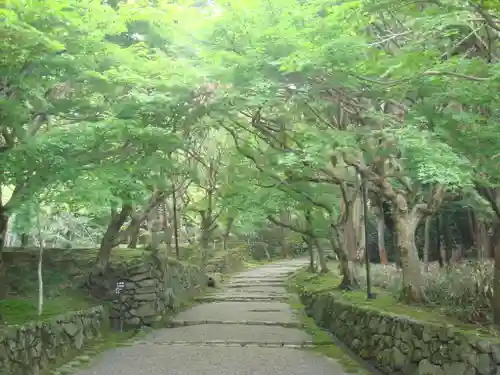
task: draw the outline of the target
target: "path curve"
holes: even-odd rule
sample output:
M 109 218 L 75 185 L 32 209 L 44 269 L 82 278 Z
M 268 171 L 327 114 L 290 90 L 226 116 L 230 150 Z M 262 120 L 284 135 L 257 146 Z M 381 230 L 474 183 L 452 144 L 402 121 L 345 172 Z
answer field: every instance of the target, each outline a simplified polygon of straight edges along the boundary
M 299 349 L 312 346 L 311 337 L 301 329 L 301 324 L 286 301 L 287 294 L 284 283 L 288 275 L 304 265 L 304 260 L 290 260 L 268 265 L 240 273 L 233 277 L 218 294 L 205 297 L 204 303 L 195 306 L 179 314 L 172 323 L 172 327 L 155 331 L 129 346 L 109 350 L 101 355 L 93 366 L 87 369 L 78 371 L 77 375 L 235 375 L 302 375 L 306 374 L 325 375 L 345 375 L 339 363 L 312 352 Z

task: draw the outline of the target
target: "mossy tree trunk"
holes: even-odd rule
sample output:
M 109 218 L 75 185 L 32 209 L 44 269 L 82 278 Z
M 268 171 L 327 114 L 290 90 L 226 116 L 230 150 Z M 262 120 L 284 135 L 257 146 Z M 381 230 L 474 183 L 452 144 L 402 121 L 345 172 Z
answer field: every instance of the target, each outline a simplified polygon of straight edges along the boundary
M 396 235 L 396 242 L 397 248 L 400 258 L 403 278 L 402 283 L 402 290 L 401 299 L 408 303 L 417 303 L 426 301 L 424 289 L 424 278 L 420 266 L 420 262 L 415 241 L 415 235 L 416 229 L 422 217 L 421 213 L 416 209 L 409 211 L 406 207 L 406 201 L 400 201 L 400 206 L 395 209 L 394 216 Z M 401 200 L 405 198 L 400 197 Z
M 329 269 L 327 260 L 326 255 L 324 249 L 321 245 L 319 240 L 317 237 L 313 237 L 312 239 L 314 243 L 317 250 L 318 256 L 319 266 L 319 272 L 323 274 L 329 273 Z
M 359 289 L 359 284 L 356 279 L 354 269 L 354 262 L 350 261 L 347 249 L 344 248 L 344 245 L 340 238 L 338 231 L 333 225 L 332 227 L 332 233 L 329 239 L 333 250 L 337 256 L 339 263 L 339 268 L 342 278 L 341 282 L 338 287 L 342 290 L 354 290 Z
M 348 251 L 347 255 L 350 261 L 361 262 L 364 257 L 364 250 L 366 241 L 364 237 L 364 227 L 362 203 L 358 188 L 348 188 L 344 197 L 341 201 L 341 208 L 343 217 L 342 232 L 342 236 L 343 248 Z
M 308 271 L 313 273 L 316 272 L 315 262 L 314 255 L 314 251 L 313 242 L 310 236 L 307 236 L 303 235 L 302 238 L 307 247 L 308 254 L 309 258 L 309 264 Z

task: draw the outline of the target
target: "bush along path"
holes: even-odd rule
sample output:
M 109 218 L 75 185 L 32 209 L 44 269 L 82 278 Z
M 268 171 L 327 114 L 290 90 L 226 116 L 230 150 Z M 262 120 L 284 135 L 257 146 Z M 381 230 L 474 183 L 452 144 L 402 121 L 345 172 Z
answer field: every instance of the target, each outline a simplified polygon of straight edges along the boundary
M 271 264 L 237 274 L 214 294 L 199 298 L 201 303 L 182 312 L 169 322 L 169 327 L 154 331 L 129 345 L 109 350 L 103 353 L 87 368 L 75 373 L 79 375 L 155 375 L 170 373 L 178 375 L 217 375 L 221 374 L 240 375 L 265 375 L 272 374 L 301 375 L 311 373 L 318 375 L 342 375 L 348 373 L 363 372 L 360 368 L 345 368 L 341 360 L 331 359 L 317 353 L 319 347 L 333 346 L 327 336 L 322 341 L 305 331 L 306 322 L 294 313 L 289 303 L 286 287 L 287 277 L 305 263 L 301 259 Z

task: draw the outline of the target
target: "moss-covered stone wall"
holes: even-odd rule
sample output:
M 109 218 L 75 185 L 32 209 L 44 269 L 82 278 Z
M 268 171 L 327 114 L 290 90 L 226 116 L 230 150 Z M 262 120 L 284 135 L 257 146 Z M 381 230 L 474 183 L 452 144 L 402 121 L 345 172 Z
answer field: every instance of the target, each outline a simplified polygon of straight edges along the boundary
M 123 287 L 112 301 L 111 319 L 115 322 L 121 321 L 127 326 L 137 326 L 150 325 L 161 320 L 164 315 L 174 310 L 185 300 L 189 298 L 206 286 L 207 277 L 204 271 L 197 266 L 173 260 L 166 260 L 151 253 L 146 253 L 143 257 L 120 267 L 120 271 L 116 276 L 117 283 L 122 282 Z
M 315 294 L 304 290 L 299 294 L 306 309 L 306 313 L 315 320 L 317 324 L 332 333 L 352 350 L 365 360 L 369 361 L 387 375 L 400 374 L 409 375 L 500 375 L 500 342 L 489 337 L 469 334 L 454 327 L 420 321 L 407 317 L 392 315 L 363 306 L 358 306 L 340 299 L 335 293 L 322 292 Z
M 33 322 L 20 326 L 8 326 L 0 330 L 0 375 L 38 375 L 52 364 L 57 363 L 70 357 L 88 343 L 101 336 L 102 332 L 107 326 L 108 321 L 103 306 L 99 306 L 86 310 L 68 313 L 54 318 L 45 322 Z

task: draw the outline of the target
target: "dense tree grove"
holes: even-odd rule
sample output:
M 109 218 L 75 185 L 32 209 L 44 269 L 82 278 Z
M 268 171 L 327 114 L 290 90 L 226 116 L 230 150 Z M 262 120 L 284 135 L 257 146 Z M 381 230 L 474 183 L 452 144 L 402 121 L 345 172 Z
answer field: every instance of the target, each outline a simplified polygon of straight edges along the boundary
M 301 1 L 279 0 L 178 1 L 6 0 L 0 11 L 0 186 L 0 279 L 5 272 L 1 259 L 4 246 L 27 246 L 32 242 L 65 247 L 100 246 L 95 268 L 105 272 L 112 250 L 120 244 L 133 248 L 141 241 L 155 247 L 164 242 L 168 254 L 180 256 L 183 243 L 196 241 L 203 263 L 215 247 L 226 248 L 231 240 L 246 241 L 259 256 L 290 255 L 300 246 L 309 251 L 312 271 L 328 273 L 330 251 L 337 260 L 342 277 L 339 287 L 349 290 L 361 287 L 364 280 L 356 268 L 367 252 L 373 262 L 397 264 L 397 297 L 408 303 L 435 302 L 426 274 L 435 260 L 443 267 L 474 261 L 469 271 L 486 268 L 487 278 L 473 281 L 469 294 L 485 296 L 474 315 L 484 307 L 500 322 L 500 2 L 472 0 L 395 1 L 391 0 Z M 362 186 L 367 186 L 368 212 L 363 209 Z

